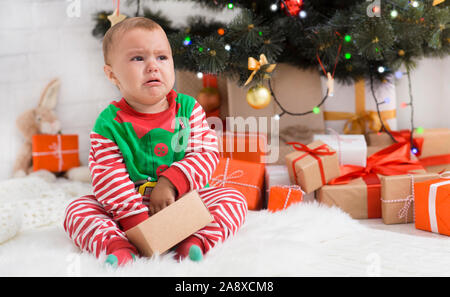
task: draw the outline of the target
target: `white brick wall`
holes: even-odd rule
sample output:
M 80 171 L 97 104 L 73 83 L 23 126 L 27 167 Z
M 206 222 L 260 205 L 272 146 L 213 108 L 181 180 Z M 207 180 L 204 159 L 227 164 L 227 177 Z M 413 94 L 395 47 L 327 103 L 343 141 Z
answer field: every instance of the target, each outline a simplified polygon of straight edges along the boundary
M 69 18 L 65 10 L 74 1 L 66 0 L 0 0 L 0 98 L 2 105 L 0 112 L 0 134 L 5 141 L 1 141 L 0 152 L 0 180 L 10 176 L 16 153 L 22 143 L 22 136 L 15 126 L 15 120 L 20 113 L 35 106 L 45 85 L 53 78 L 59 77 L 61 81 L 60 101 L 57 107 L 57 113 L 62 123 L 62 133 L 75 133 L 79 135 L 80 157 L 82 164 L 87 164 L 89 144 L 89 133 L 98 114 L 110 101 L 117 99 L 120 95 L 116 89 L 105 77 L 103 71 L 103 60 L 100 41 L 92 36 L 91 32 L 94 26 L 93 14 L 101 10 L 112 10 L 113 1 L 109 0 L 80 0 L 80 17 Z M 156 10 L 160 9 L 177 24 L 183 23 L 189 14 L 207 14 L 188 2 L 164 1 L 159 2 L 143 1 L 146 6 L 151 6 Z M 127 1 L 121 1 L 121 11 L 130 15 L 134 14 L 136 7 L 127 5 Z M 231 19 L 235 12 L 227 11 L 215 16 L 224 21 Z
M 81 14 L 79 18 L 68 18 L 66 11 L 70 0 L 0 0 L 0 98 L 2 106 L 0 110 L 0 134 L 2 138 L 0 149 L 0 180 L 9 177 L 16 154 L 22 143 L 22 137 L 15 126 L 15 118 L 28 108 L 36 106 L 44 86 L 53 78 L 59 77 L 62 83 L 59 104 L 56 111 L 62 122 L 62 133 L 75 133 L 79 135 L 80 145 L 80 158 L 83 164 L 87 164 L 89 144 L 88 136 L 97 115 L 110 101 L 120 96 L 117 90 L 105 77 L 102 69 L 103 63 L 100 41 L 90 34 L 94 26 L 92 15 L 99 10 L 112 10 L 112 0 L 80 0 Z M 416 104 L 418 105 L 416 123 L 425 127 L 445 126 L 450 128 L 450 119 L 444 112 L 450 109 L 450 103 L 446 102 L 449 97 L 449 85 L 445 83 L 448 79 L 450 59 L 442 61 L 436 60 L 420 62 L 418 69 L 413 75 Z M 168 1 L 142 1 L 155 9 L 161 9 L 172 19 L 175 25 L 185 22 L 187 16 L 197 14 L 211 15 L 188 2 Z M 397 97 L 399 102 L 407 98 L 407 85 L 404 79 L 399 84 Z M 408 128 L 408 112 L 399 110 L 399 128 Z M 231 19 L 237 12 L 228 10 L 218 14 L 213 14 L 216 18 L 225 21 Z M 131 15 L 135 12 L 135 7 L 128 7 L 123 0 L 121 10 Z

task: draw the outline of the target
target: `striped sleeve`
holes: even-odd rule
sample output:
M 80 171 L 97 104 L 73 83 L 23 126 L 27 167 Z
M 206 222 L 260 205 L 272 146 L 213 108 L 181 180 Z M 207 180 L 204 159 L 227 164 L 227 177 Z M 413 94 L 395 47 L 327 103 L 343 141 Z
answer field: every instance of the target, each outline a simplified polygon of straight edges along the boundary
M 131 228 L 144 220 L 148 217 L 148 209 L 142 202 L 142 196 L 135 189 L 134 184 L 130 178 L 121 153 L 118 146 L 112 141 L 92 131 L 90 135 L 91 146 L 89 158 L 89 167 L 91 175 L 94 194 L 97 200 L 101 203 L 108 214 L 126 230 Z
M 217 139 L 215 131 L 210 128 L 206 120 L 206 116 L 204 110 L 197 101 L 194 106 L 193 110 L 189 119 L 190 133 L 184 159 L 174 163 L 160 175 L 167 177 L 177 189 L 178 193 L 178 198 L 188 191 L 202 189 L 209 181 L 219 161 L 219 155 Z

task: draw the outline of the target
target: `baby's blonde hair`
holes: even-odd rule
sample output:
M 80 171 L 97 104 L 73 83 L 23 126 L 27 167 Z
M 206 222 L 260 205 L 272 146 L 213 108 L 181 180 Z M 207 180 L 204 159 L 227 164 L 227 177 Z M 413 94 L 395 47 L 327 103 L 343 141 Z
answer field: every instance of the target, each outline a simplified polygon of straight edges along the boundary
M 133 18 L 128 18 L 120 22 L 108 29 L 103 39 L 103 52 L 104 60 L 105 64 L 109 65 L 109 53 L 113 46 L 114 40 L 116 35 L 120 35 L 132 29 L 139 28 L 146 29 L 152 31 L 158 29 L 162 29 L 160 25 L 154 21 L 148 18 L 142 17 L 131 17 Z

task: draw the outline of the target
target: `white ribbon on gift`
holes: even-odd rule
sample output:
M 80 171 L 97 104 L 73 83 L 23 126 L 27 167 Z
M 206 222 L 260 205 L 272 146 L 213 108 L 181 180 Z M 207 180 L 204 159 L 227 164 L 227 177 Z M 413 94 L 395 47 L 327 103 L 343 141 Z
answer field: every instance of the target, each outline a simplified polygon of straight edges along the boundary
M 435 233 L 439 233 L 438 230 L 436 211 L 436 199 L 437 191 L 439 187 L 445 185 L 450 184 L 450 180 L 449 181 L 445 181 L 437 183 L 430 185 L 430 187 L 428 199 L 428 206 L 429 216 L 430 222 L 431 232 Z M 447 171 L 440 174 L 440 177 L 444 179 L 450 179 L 450 175 L 450 171 Z
M 57 133 L 57 140 L 56 144 L 54 141 L 49 147 L 50 151 L 48 152 L 34 152 L 33 151 L 32 156 L 37 156 L 54 155 L 58 160 L 58 171 L 62 171 L 62 168 L 64 164 L 62 155 L 65 154 L 78 153 L 78 149 L 68 150 L 62 150 L 62 144 L 61 135 Z

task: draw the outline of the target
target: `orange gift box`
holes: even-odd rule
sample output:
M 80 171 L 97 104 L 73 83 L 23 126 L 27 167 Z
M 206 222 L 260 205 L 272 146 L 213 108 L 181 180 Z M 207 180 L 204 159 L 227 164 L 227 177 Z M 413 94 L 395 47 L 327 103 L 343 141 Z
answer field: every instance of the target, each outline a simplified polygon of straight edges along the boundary
M 292 186 L 271 186 L 269 193 L 269 198 L 267 207 L 270 211 L 274 212 L 285 209 L 291 205 L 291 204 L 301 202 L 303 199 L 303 192 L 299 186 L 294 185 Z
M 263 203 L 263 189 L 264 181 L 265 165 L 260 163 L 256 163 L 238 160 L 232 160 L 228 158 L 220 158 L 216 169 L 212 176 L 210 184 L 212 186 L 230 187 L 240 191 L 244 196 L 246 198 L 249 210 L 261 210 Z
M 78 135 L 64 135 L 58 134 L 54 135 L 42 134 L 34 135 L 32 139 L 32 147 L 33 169 L 35 171 L 42 169 L 48 170 L 52 172 L 63 172 L 80 165 L 79 159 L 78 142 Z
M 415 195 L 415 227 L 418 229 L 443 234 L 450 236 L 450 179 L 442 178 L 443 179 L 438 179 L 415 183 L 414 187 Z
M 258 163 L 265 163 L 265 156 L 267 152 L 267 137 L 264 133 L 248 132 L 233 132 L 227 131 L 222 134 L 218 134 L 219 147 L 220 157 L 225 158 L 229 158 L 233 160 L 239 160 Z

